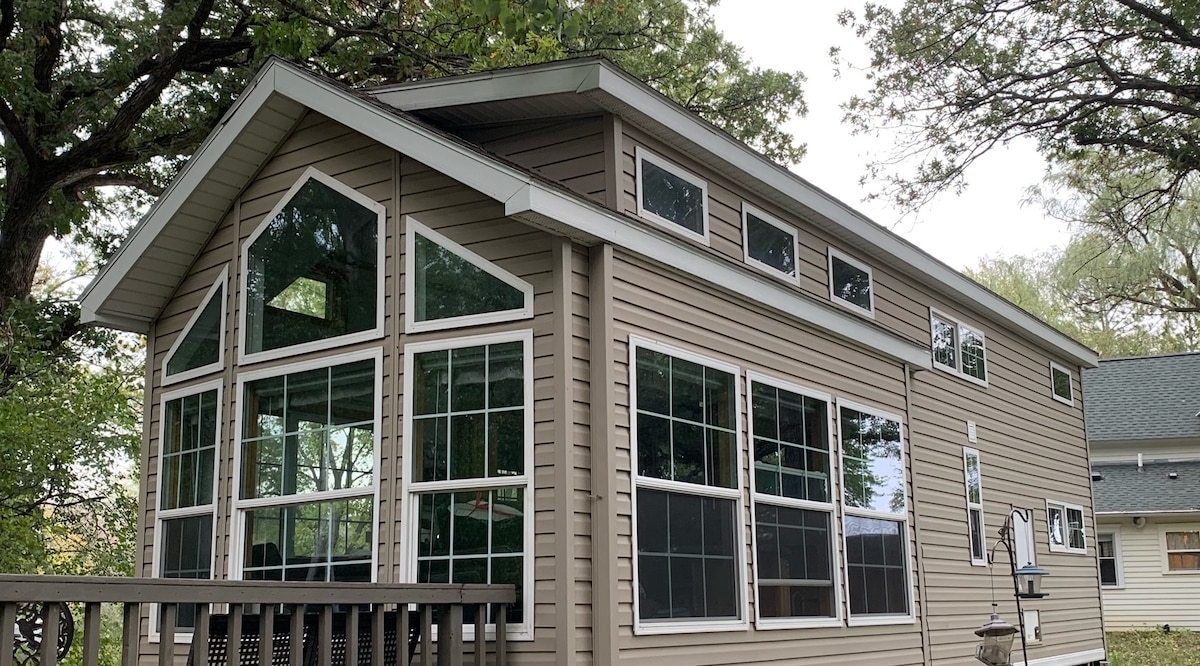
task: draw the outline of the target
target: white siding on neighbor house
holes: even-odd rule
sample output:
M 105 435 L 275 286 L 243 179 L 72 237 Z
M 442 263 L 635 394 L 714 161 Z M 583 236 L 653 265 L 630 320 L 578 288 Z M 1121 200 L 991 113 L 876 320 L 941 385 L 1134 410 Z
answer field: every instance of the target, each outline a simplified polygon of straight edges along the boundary
M 1200 530 L 1200 518 L 1194 517 L 1173 522 L 1168 519 L 1147 519 L 1143 527 L 1137 529 L 1130 516 L 1118 520 L 1109 517 L 1096 527 L 1100 533 L 1117 533 L 1120 544 L 1118 567 L 1122 574 L 1123 588 L 1102 588 L 1105 626 L 1107 630 L 1129 630 L 1153 628 L 1168 624 L 1174 629 L 1200 630 L 1200 573 L 1166 573 L 1163 532 L 1169 530 Z

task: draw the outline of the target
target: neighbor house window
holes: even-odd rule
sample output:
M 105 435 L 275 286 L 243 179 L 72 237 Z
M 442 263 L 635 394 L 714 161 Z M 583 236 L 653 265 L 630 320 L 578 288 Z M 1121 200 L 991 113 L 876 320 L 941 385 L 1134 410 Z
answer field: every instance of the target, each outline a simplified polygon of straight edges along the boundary
M 636 627 L 640 633 L 720 626 L 744 626 L 741 575 L 743 543 L 739 518 L 741 491 L 738 463 L 738 368 L 659 344 L 630 337 L 632 422 L 634 447 Z
M 327 347 L 331 344 L 353 342 L 377 337 L 382 331 L 382 246 L 384 207 L 338 181 L 310 167 L 247 241 L 243 251 L 244 278 L 243 355 L 251 356 L 274 350 L 289 354 Z
M 248 580 L 340 581 L 368 582 L 374 579 L 375 469 L 379 415 L 378 379 L 381 351 L 369 350 L 280 369 L 244 374 L 239 383 L 242 411 L 237 486 L 238 509 L 242 512 L 242 578 Z
M 978 329 L 967 325 L 947 315 L 931 309 L 931 343 L 934 366 L 974 382 L 987 385 L 987 374 L 985 335 Z
M 753 465 L 753 507 L 758 620 L 765 625 L 803 625 L 819 618 L 839 617 L 835 578 L 834 518 L 830 410 L 830 398 L 795 386 L 752 374 L 749 381 L 751 415 L 750 430 Z
M 893 616 L 899 621 L 910 621 L 912 616 L 909 571 L 906 480 L 900 418 L 839 401 L 839 432 L 841 444 L 843 503 L 847 583 L 849 592 L 851 621 L 866 616 Z
M 639 147 L 635 150 L 636 156 L 638 214 L 707 244 L 708 240 L 708 219 L 707 186 L 705 181 L 675 165 Z
M 982 499 L 982 487 L 979 451 L 964 447 L 963 451 L 967 507 L 967 523 L 971 562 L 976 565 L 987 565 L 983 508 Z
M 1073 405 L 1072 381 L 1070 371 L 1066 368 L 1050 361 L 1050 372 L 1052 387 L 1052 394 L 1055 399 L 1068 405 Z
M 166 384 L 200 376 L 223 368 L 225 305 L 225 291 L 228 273 L 226 268 L 217 280 L 209 289 L 203 299 L 170 348 L 163 361 L 163 383 Z
M 798 276 L 798 246 L 796 229 L 744 202 L 742 206 L 743 228 L 743 243 L 745 259 L 749 264 L 763 269 L 769 273 L 784 276 L 795 280 Z
M 533 317 L 533 289 L 531 284 L 407 216 L 406 284 L 405 297 L 407 318 L 406 329 L 410 333 L 454 327 L 492 323 Z
M 871 267 L 831 247 L 828 252 L 829 260 L 829 273 L 830 297 L 833 302 L 867 315 L 874 316 L 874 293 Z
M 1049 535 L 1050 551 L 1086 554 L 1086 545 L 1084 529 L 1083 510 L 1081 506 L 1048 500 L 1046 504 Z
M 1200 572 L 1200 531 L 1173 531 L 1164 531 L 1166 562 L 1167 570 L 1171 572 Z
M 216 383 L 188 390 L 187 395 L 176 392 L 164 396 L 161 413 L 157 526 L 155 555 L 157 562 L 156 575 L 163 578 L 208 580 L 212 577 L 216 467 L 220 413 L 220 384 Z M 176 628 L 194 628 L 196 605 L 186 604 L 177 608 Z
M 1116 587 L 1121 586 L 1121 570 L 1118 539 L 1115 533 L 1102 533 L 1097 535 L 1097 543 L 1101 582 L 1101 586 Z
M 417 583 L 515 584 L 518 600 L 507 616 L 515 633 L 531 633 L 533 601 L 532 574 L 533 475 L 532 332 L 522 331 L 435 342 L 407 344 L 405 354 L 405 437 L 410 515 L 409 571 Z M 474 609 L 466 609 L 467 621 L 474 622 Z M 495 608 L 491 608 L 487 619 L 494 622 Z

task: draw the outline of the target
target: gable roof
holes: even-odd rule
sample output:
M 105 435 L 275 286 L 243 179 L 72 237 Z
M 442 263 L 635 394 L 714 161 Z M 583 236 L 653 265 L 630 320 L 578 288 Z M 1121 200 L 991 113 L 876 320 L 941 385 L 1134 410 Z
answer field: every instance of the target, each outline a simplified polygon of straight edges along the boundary
M 1098 367 L 1083 370 L 1082 377 L 1087 436 L 1091 442 L 1107 441 L 1200 438 L 1200 352 L 1100 360 Z
M 504 204 L 506 215 L 587 244 L 609 243 L 697 276 L 720 289 L 731 292 L 829 332 L 849 342 L 873 349 L 918 368 L 931 368 L 929 348 L 878 325 L 798 293 L 748 267 L 729 262 L 707 248 L 699 247 L 604 207 L 530 171 L 504 161 L 465 141 L 429 126 L 377 98 L 271 58 L 247 88 L 81 296 L 82 320 L 140 332 L 148 330 L 234 201 L 298 121 L 311 109 L 417 160 Z
M 1102 479 L 1092 481 L 1096 513 L 1119 513 L 1200 511 L 1200 461 L 1170 463 L 1147 463 L 1140 471 L 1136 464 L 1097 464 L 1092 467 Z M 1169 478 L 1171 473 L 1177 474 L 1175 479 Z

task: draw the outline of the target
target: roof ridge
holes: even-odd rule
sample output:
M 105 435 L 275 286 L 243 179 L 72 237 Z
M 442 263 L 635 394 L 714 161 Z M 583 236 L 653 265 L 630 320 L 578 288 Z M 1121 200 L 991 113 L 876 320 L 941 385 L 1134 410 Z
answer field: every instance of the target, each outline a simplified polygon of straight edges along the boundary
M 1126 356 L 1100 359 L 1100 363 L 1106 363 L 1122 361 L 1132 361 L 1152 359 L 1177 357 L 1192 356 L 1200 356 L 1200 350 L 1188 351 L 1166 352 L 1158 354 L 1153 354 L 1137 356 Z

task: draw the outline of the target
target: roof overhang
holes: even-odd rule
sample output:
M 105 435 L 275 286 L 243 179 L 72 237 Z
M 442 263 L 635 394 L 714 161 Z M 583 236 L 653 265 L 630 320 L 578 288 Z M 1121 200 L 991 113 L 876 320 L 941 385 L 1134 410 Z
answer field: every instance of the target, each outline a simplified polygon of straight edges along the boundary
M 797 175 L 784 168 L 640 82 L 605 59 L 591 58 L 381 87 L 371 91 L 381 101 L 440 123 L 463 125 L 488 121 L 543 118 L 603 111 L 626 117 L 644 130 L 856 248 L 861 249 L 944 295 L 953 302 L 1007 324 L 1013 332 L 1084 367 L 1097 366 L 1098 354 L 937 259 Z
M 556 234 L 571 237 L 585 244 L 610 243 L 663 264 L 685 270 L 721 290 L 728 291 L 917 368 L 931 368 L 930 349 L 883 327 L 799 294 L 744 266 L 737 265 L 543 180 L 528 171 L 503 162 L 388 107 L 282 61 L 270 60 L 172 183 L 81 297 L 83 320 L 141 332 L 149 328 L 228 209 L 293 126 L 308 109 L 324 115 L 465 184 L 505 205 L 505 213 Z M 170 250 L 163 239 L 177 239 L 185 230 L 193 253 Z M 155 268 L 164 288 L 145 292 L 148 267 Z M 262 134 L 267 128 L 277 128 L 265 140 Z

